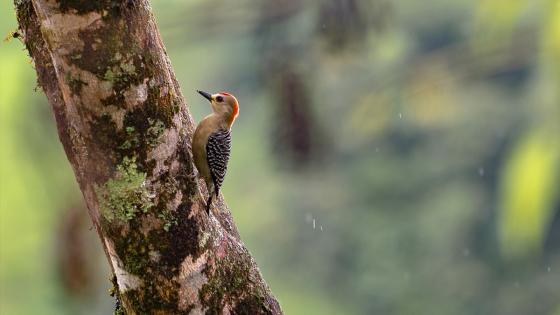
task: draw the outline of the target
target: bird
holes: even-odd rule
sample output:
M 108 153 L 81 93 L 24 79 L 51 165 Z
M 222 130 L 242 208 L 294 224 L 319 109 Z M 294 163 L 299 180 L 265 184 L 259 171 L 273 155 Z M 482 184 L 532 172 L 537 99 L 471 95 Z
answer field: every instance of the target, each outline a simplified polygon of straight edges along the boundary
M 196 91 L 209 101 L 212 109 L 212 113 L 204 118 L 197 126 L 193 135 L 192 148 L 194 163 L 200 175 L 205 181 L 209 195 L 206 206 L 206 211 L 209 216 L 211 206 L 214 195 L 217 198 L 226 174 L 231 151 L 231 128 L 239 113 L 239 104 L 235 96 L 227 92 L 220 92 L 213 94 L 198 90 Z

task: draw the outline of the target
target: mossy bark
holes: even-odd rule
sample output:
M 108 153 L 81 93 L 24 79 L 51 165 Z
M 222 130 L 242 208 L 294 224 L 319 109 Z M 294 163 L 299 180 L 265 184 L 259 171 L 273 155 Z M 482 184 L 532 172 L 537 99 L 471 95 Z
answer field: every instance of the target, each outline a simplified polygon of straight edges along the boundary
M 46 94 L 56 119 L 59 136 L 84 196 L 93 223 L 98 233 L 113 272 L 120 311 L 133 314 L 281 314 L 280 308 L 263 279 L 254 261 L 242 243 L 226 205 L 221 201 L 211 216 L 206 215 L 202 194 L 195 176 L 190 149 L 190 143 L 194 125 L 172 70 L 147 0 L 16 0 L 15 4 L 22 38 L 35 64 L 39 85 Z

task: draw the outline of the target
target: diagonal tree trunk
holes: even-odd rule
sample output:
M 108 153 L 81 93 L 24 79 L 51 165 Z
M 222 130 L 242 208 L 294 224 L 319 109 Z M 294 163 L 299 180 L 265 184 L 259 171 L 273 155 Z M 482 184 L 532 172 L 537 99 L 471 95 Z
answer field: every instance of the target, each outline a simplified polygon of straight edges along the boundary
M 280 308 L 263 279 L 254 261 L 242 243 L 226 206 L 222 201 L 211 216 L 206 215 L 202 196 L 196 179 L 189 146 L 193 130 L 193 122 L 187 109 L 167 56 L 147 0 L 15 0 L 21 36 L 35 64 L 39 85 L 46 94 L 56 119 L 59 136 L 77 179 L 116 280 L 115 292 L 120 302 L 120 311 L 133 314 L 282 314 Z

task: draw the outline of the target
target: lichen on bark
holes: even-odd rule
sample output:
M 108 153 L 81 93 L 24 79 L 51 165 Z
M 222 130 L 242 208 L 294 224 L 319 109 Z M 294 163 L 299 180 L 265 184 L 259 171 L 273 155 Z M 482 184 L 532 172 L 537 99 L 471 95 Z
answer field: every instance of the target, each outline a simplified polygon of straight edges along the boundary
M 101 186 L 96 187 L 96 192 L 100 202 L 100 210 L 105 219 L 111 222 L 115 219 L 125 222 L 134 218 L 137 213 L 145 213 L 153 207 L 152 195 L 146 187 L 146 173 L 137 171 L 136 159 L 125 157 L 120 165 L 117 166 L 117 170 L 115 176 Z

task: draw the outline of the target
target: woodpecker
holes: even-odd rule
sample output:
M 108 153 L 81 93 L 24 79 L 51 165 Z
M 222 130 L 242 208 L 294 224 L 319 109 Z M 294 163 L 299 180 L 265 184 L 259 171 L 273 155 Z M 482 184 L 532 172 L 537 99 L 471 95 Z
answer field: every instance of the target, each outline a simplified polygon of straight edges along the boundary
M 230 156 L 231 146 L 231 128 L 239 112 L 239 105 L 237 99 L 231 94 L 227 92 L 222 92 L 211 94 L 198 90 L 196 91 L 211 103 L 212 113 L 204 118 L 198 125 L 195 131 L 193 138 L 192 148 L 195 165 L 201 177 L 205 180 L 209 195 L 206 207 L 207 213 L 209 214 L 214 194 L 217 197 L 227 171 L 227 167 Z

